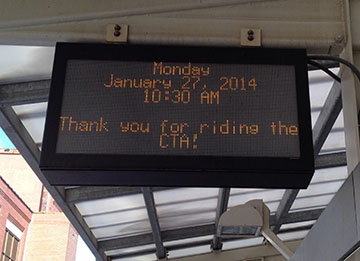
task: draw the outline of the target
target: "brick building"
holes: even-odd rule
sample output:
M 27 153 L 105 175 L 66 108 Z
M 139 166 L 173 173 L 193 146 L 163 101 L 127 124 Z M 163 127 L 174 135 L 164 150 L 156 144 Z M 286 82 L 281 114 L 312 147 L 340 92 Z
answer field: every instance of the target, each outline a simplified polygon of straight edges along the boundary
M 0 149 L 0 253 L 1 251 L 0 261 L 20 260 L 29 261 L 40 261 L 44 260 L 61 261 L 74 261 L 76 256 L 76 251 L 78 234 L 58 207 L 53 199 L 19 153 L 15 150 L 10 150 Z
M 23 256 L 25 247 L 26 238 L 28 230 L 32 217 L 32 211 L 11 188 L 5 181 L 1 176 L 0 179 L 0 246 L 2 246 L 1 253 L 1 261 L 16 260 L 23 260 Z

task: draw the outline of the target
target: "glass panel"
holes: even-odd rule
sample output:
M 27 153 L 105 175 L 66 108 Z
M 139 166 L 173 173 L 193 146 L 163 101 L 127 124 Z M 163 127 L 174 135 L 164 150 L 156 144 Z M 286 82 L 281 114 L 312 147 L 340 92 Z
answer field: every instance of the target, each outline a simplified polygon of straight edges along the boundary
M 50 79 L 51 75 L 55 47 L 22 46 L 6 45 L 2 45 L 0 51 L 1 62 L 0 67 L 0 83 L 24 82 L 29 81 L 45 79 Z
M 300 190 L 299 194 L 297 195 L 297 199 L 314 196 L 323 195 L 334 193 L 335 194 L 343 184 L 344 180 L 340 180 L 338 181 L 326 182 L 322 183 L 310 184 L 308 188 L 305 190 Z
M 217 198 L 219 189 L 215 188 L 180 188 L 182 189 L 177 189 L 164 191 L 160 191 L 154 192 L 154 196 L 157 206 L 172 203 L 180 203 L 196 201 L 203 199 L 212 198 Z
M 263 237 L 257 237 L 255 238 L 243 239 L 227 241 L 223 242 L 223 250 L 227 250 L 241 248 L 247 247 L 254 246 L 262 245 L 264 240 Z
M 134 256 L 135 257 L 123 258 L 118 258 L 118 259 L 116 258 L 110 260 L 114 261 L 154 261 L 158 260 L 155 254 L 149 254 L 151 255 Z
M 159 223 L 162 230 L 167 230 L 179 228 L 184 227 L 200 225 L 212 223 L 216 222 L 215 221 L 216 213 L 214 210 L 213 212 L 199 213 L 190 214 L 184 215 L 180 215 L 168 218 L 159 218 Z
M 317 120 L 321 110 L 321 108 L 316 108 L 318 109 L 311 109 L 311 118 L 312 126 L 313 128 Z
M 108 256 L 115 256 L 125 254 L 135 254 L 136 252 L 140 252 L 146 250 L 154 250 L 155 253 L 155 244 L 150 244 L 146 245 L 133 247 L 123 248 L 107 251 L 105 251 L 105 254 Z
M 6 253 L 9 257 L 11 253 L 11 247 L 13 238 L 7 230 L 8 238 L 5 249 L 5 255 Z
M 234 206 L 244 204 L 249 201 L 255 199 L 263 199 L 264 203 L 268 206 L 271 212 L 272 212 L 276 211 L 279 203 L 284 193 L 284 190 L 280 189 L 265 189 L 251 190 L 247 191 L 239 190 L 242 192 L 238 193 L 236 189 L 232 189 L 230 195 L 229 202 L 229 206 L 230 208 Z
M 329 153 L 339 151 L 345 151 L 345 141 L 344 130 L 342 129 L 340 129 L 336 131 L 331 131 L 328 136 L 321 150 L 321 153 Z
M 19 241 L 15 238 L 14 237 L 13 244 L 12 253 L 11 258 L 15 260 L 16 260 L 17 254 L 18 245 Z
M 169 204 L 160 206 L 157 206 L 157 211 L 159 218 L 161 228 L 166 230 L 167 229 L 194 225 L 198 224 L 211 223 L 215 222 L 216 210 L 217 199 L 215 197 L 214 199 L 210 199 L 180 203 Z
M 300 231 L 288 233 L 282 233 L 278 234 L 278 237 L 283 241 L 296 240 L 305 238 L 305 237 L 309 231 L 310 230 L 302 230 L 304 231 Z
M 339 180 L 345 180 L 348 176 L 347 167 L 345 166 L 341 167 L 339 167 L 320 169 L 316 170 L 311 182 L 311 184 L 319 183 L 324 182 Z
M 303 198 L 297 198 L 294 202 L 290 210 L 292 210 L 289 212 L 296 210 L 300 211 L 301 210 L 307 210 L 316 208 L 325 207 L 331 200 L 334 196 L 336 194 L 328 194 L 330 195 L 325 195 L 315 196 Z
M 141 208 L 145 207 L 144 199 L 142 194 L 137 194 L 135 195 L 125 196 L 94 200 L 86 201 L 75 204 L 77 208 L 83 216 L 87 216 L 97 214 L 104 214 L 110 212 L 129 210 L 134 209 Z
M 204 241 L 204 242 L 207 241 L 209 242 L 213 239 L 213 235 L 209 235 L 209 236 L 196 237 L 190 238 L 185 239 L 175 240 L 164 242 L 164 245 L 165 247 L 169 247 L 178 245 L 187 244 Z
M 169 259 L 176 258 L 184 257 L 193 255 L 197 255 L 201 254 L 210 253 L 211 251 L 209 245 L 204 245 L 206 246 L 202 246 L 189 248 L 177 250 L 169 251 L 168 256 Z
M 3 252 L 5 252 L 6 246 L 8 241 L 9 235 L 8 231 L 6 230 L 4 242 L 3 247 Z
M 134 235 L 138 234 L 151 233 L 151 227 L 149 221 L 147 220 L 148 221 L 136 222 L 132 222 L 116 225 L 107 226 L 96 228 L 91 230 L 94 234 L 97 239 L 103 239 L 111 237 L 122 237 Z
M 141 208 L 137 209 L 125 211 L 110 212 L 108 213 L 91 215 L 84 217 L 85 221 L 86 221 L 90 228 L 96 228 L 102 226 L 116 225 L 119 224 L 135 222 L 148 220 L 148 215 L 146 209 L 147 208 Z
M 313 71 L 309 71 L 309 85 L 311 108 L 318 108 L 322 107 L 333 84 L 334 80 L 321 70 L 317 70 Z M 338 68 L 334 68 L 336 69 L 331 69 L 336 75 L 338 71 Z
M 297 228 L 306 227 L 310 225 L 313 225 L 316 221 L 314 220 L 312 221 L 297 222 L 288 224 L 284 224 L 281 226 L 281 230 L 286 229 L 292 229 Z
M 344 127 L 343 115 L 343 111 L 341 110 L 332 128 L 332 131 L 337 131 L 335 130 L 343 129 Z M 319 115 L 322 108 L 317 108 L 319 109 L 312 109 L 311 112 L 312 125 L 314 128 L 314 125 L 317 120 Z

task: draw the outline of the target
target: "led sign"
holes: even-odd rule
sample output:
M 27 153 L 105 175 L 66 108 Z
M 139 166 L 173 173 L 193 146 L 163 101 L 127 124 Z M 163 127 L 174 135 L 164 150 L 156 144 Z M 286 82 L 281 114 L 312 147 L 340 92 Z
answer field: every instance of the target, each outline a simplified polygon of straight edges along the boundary
M 180 186 L 285 187 L 304 187 L 308 185 L 314 170 L 310 119 L 306 56 L 305 50 L 252 49 L 203 47 L 130 46 L 87 44 L 57 44 L 41 161 L 41 167 L 51 184 L 74 185 L 125 185 Z

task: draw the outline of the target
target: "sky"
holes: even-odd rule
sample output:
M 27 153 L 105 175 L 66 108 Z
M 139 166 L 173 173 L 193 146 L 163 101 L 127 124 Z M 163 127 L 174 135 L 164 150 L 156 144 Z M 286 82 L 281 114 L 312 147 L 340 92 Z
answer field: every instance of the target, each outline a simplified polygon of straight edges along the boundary
M 95 258 L 81 237 L 79 235 L 78 239 L 76 255 L 76 261 L 95 261 Z
M 9 139 L 1 128 L 0 129 L 0 148 L 13 149 L 15 149 L 15 147 L 11 141 Z

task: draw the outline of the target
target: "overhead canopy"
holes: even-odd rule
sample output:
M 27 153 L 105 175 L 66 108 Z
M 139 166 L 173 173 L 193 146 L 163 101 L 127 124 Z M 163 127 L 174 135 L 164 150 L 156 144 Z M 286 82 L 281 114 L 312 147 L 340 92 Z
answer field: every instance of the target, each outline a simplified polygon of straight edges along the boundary
M 245 247 L 263 245 L 262 238 L 235 240 L 229 239 L 223 240 L 223 247 L 214 233 L 219 216 L 228 208 L 254 199 L 262 199 L 271 211 L 271 226 L 283 241 L 303 239 L 309 230 L 348 176 L 346 166 L 344 132 L 340 85 L 324 73 L 311 67 L 309 75 L 316 172 L 307 190 L 291 190 L 216 188 L 150 188 L 128 187 L 53 187 L 45 179 L 38 167 L 41 148 L 54 51 L 53 45 L 57 41 L 104 42 L 106 23 L 129 23 L 129 43 L 156 43 L 240 46 L 240 28 L 261 28 L 263 33 L 262 44 L 267 47 L 306 47 L 310 52 L 339 54 L 344 46 L 344 17 L 336 10 L 341 1 L 318 0 L 314 1 L 204 1 L 200 2 L 186 1 L 115 1 L 105 6 L 100 3 L 78 2 L 69 4 L 51 3 L 42 0 L 35 3 L 11 3 L 0 1 L 3 11 L 0 20 L 0 44 L 20 44 L 25 46 L 0 45 L 0 125 L 11 139 L 83 238 L 98 260 L 104 260 L 109 257 L 113 260 L 154 260 L 167 256 L 172 258 L 212 252 L 210 246 L 214 249 L 230 250 Z M 325 64 L 333 70 L 337 74 L 337 65 Z M 37 47 L 46 45 L 51 47 Z
M 297 195 L 293 191 L 260 189 L 178 188 L 154 188 L 149 191 L 134 187 L 50 187 L 50 192 L 58 194 L 57 201 L 67 215 L 71 216 L 77 228 L 81 227 L 82 235 L 87 243 L 94 246 L 99 256 L 112 256 L 114 260 L 126 260 L 125 257 L 142 256 L 140 260 L 156 260 L 156 253 L 160 254 L 163 247 L 168 251 L 169 258 L 211 252 L 210 245 L 214 238 L 216 222 L 220 213 L 227 208 L 244 203 L 252 199 L 263 199 L 272 212 L 272 225 L 278 226 L 283 223 L 278 235 L 284 240 L 293 240 L 303 238 L 347 177 L 345 162 L 345 149 L 342 114 L 340 113 L 317 158 L 315 175 L 308 189 L 300 191 Z M 18 146 L 19 142 L 28 147 L 24 148 L 31 155 L 23 154 L 27 160 L 37 162 L 38 151 L 41 147 L 42 137 L 47 105 L 46 101 L 54 49 L 47 47 L 35 47 L 1 46 L 0 52 L 12 57 L 11 62 L 1 63 L 2 69 L 0 95 L 2 102 L 7 107 L 2 107 L 1 125 Z M 338 84 L 320 70 L 309 71 L 312 114 L 315 138 L 320 125 L 330 124 L 325 111 L 337 107 L 339 112 L 341 107 L 335 96 L 340 94 Z M 236 240 L 223 241 L 223 250 L 263 244 L 261 239 Z M 279 220 L 274 214 L 281 212 L 283 218 Z M 154 243 L 153 235 L 159 234 L 158 242 Z M 18 119 L 24 128 L 16 125 Z M 38 168 L 34 166 L 36 173 L 40 175 Z M 338 68 L 331 69 L 336 73 Z M 30 140 L 26 138 L 28 132 Z M 16 142 L 16 138 L 23 139 Z

